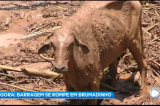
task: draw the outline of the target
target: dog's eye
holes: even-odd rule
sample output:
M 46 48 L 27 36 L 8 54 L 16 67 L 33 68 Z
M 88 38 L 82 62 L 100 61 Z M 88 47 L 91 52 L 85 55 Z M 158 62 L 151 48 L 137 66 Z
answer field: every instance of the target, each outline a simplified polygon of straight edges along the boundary
M 69 54 L 69 52 L 65 52 L 65 57 L 67 58 Z
M 68 49 L 71 49 L 73 46 L 74 42 L 72 42 L 68 47 Z
M 54 52 L 56 50 L 56 46 L 52 43 L 51 42 L 50 48 L 54 47 L 53 48 Z

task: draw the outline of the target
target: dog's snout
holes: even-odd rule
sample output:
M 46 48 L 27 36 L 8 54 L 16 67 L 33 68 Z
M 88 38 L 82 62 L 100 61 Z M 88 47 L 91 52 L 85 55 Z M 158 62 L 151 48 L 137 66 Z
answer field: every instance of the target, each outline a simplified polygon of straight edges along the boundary
M 58 66 L 60 67 L 55 66 L 55 72 L 64 71 L 65 71 L 65 66 Z

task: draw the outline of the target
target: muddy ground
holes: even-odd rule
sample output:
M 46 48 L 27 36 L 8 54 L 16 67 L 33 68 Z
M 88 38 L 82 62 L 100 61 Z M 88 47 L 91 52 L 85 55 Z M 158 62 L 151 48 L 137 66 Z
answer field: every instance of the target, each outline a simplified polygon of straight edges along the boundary
M 62 22 L 76 12 L 77 8 L 84 2 L 74 1 L 75 2 L 67 1 L 68 2 L 62 1 L 59 2 L 53 1 L 1 1 L 0 4 L 0 64 L 9 66 L 18 67 L 27 67 L 32 68 L 43 69 L 50 68 L 50 64 L 45 61 L 38 56 L 37 53 L 38 48 L 42 45 L 50 34 L 51 33 L 42 34 L 36 37 L 32 37 L 27 39 L 21 40 L 22 37 L 26 36 L 32 32 L 35 32 L 43 29 L 52 28 L 61 25 Z M 150 98 L 149 94 L 149 90 L 155 85 L 160 87 L 160 6 L 150 4 L 150 6 L 143 6 L 142 23 L 143 29 L 144 51 L 148 61 L 149 67 L 153 72 L 153 76 L 149 71 L 147 75 L 148 93 L 143 98 L 139 98 L 135 96 L 139 90 L 139 84 L 140 80 L 139 73 L 137 70 L 137 65 L 134 60 L 132 56 L 129 52 L 122 58 L 119 65 L 117 78 L 118 80 L 117 88 L 122 89 L 133 91 L 133 95 L 125 94 L 115 93 L 115 99 L 109 101 L 107 100 L 103 100 L 102 105 L 109 104 L 113 105 L 114 104 L 151 104 L 160 104 L 160 99 L 154 99 Z M 0 91 L 21 91 L 26 90 L 49 91 L 65 91 L 65 86 L 62 78 L 50 79 L 41 78 L 37 77 L 30 77 L 20 72 L 15 72 L 0 70 Z M 0 105 L 20 104 L 24 104 L 29 105 L 33 104 L 42 105 L 46 104 L 49 105 L 56 105 L 63 100 L 60 99 L 0 99 Z

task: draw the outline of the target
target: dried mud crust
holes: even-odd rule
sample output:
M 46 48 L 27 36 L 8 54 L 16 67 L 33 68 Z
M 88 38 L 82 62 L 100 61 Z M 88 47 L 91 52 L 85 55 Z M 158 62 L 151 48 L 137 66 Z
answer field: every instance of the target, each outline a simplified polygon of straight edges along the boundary
M 160 13 L 160 9 L 154 6 L 142 11 L 142 24 L 143 28 L 144 52 L 149 65 L 154 70 L 154 74 L 156 78 L 151 77 L 151 73 L 148 73 L 147 83 L 150 85 L 160 85 L 160 79 L 158 75 L 160 74 L 160 65 L 156 64 L 160 62 L 160 25 L 160 21 L 159 17 Z M 1 58 L 0 64 L 5 65 L 12 66 L 16 66 L 25 65 L 29 63 L 35 63 L 45 61 L 38 56 L 37 51 L 39 48 L 45 41 L 50 34 L 51 33 L 47 33 L 37 37 L 33 37 L 24 41 L 23 39 L 21 43 L 15 45 L 11 45 L 7 48 L 3 47 L 0 47 L 0 60 Z M 41 30 L 45 28 L 50 28 L 61 25 L 62 21 L 63 20 L 69 17 L 75 13 L 77 9 L 82 3 L 78 1 L 73 2 L 61 3 L 51 2 L 48 6 L 40 7 L 42 11 L 44 20 L 32 23 L 29 24 L 25 29 L 28 33 Z M 63 78 L 51 79 L 46 79 L 33 77 L 29 77 L 21 73 L 12 72 L 8 72 L 8 76 L 0 75 L 0 82 L 1 82 L 17 86 L 17 87 L 35 90 L 47 91 L 54 91 L 65 90 Z M 154 105 L 156 104 L 160 104 L 160 100 L 150 98 L 148 94 L 142 98 L 137 99 L 134 95 L 128 97 L 124 94 L 122 94 L 126 99 L 121 100 L 115 99 L 110 102 L 104 100 L 101 105 L 124 104 L 145 104 L 143 105 L 150 104 Z M 130 74 L 136 74 L 133 80 L 140 80 L 139 74 L 131 71 L 138 68 L 132 55 L 128 52 L 121 60 L 119 65 L 120 69 L 119 73 L 122 72 L 122 73 L 117 75 L 121 78 L 124 78 L 125 75 Z M 14 26 L 14 20 L 19 19 L 21 14 L 19 10 L 7 11 L 4 17 L 8 17 L 11 13 L 12 17 L 8 25 L 7 20 L 8 18 L 3 18 L 7 21 L 0 20 L 0 33 L 5 31 L 11 28 L 10 25 L 13 24 Z M 46 104 L 53 104 L 57 105 L 61 100 L 57 100 L 32 99 L 20 100 L 32 104 L 37 104 L 41 105 Z M 138 85 L 130 85 L 131 82 L 121 82 L 120 79 L 116 87 L 122 89 L 134 90 L 130 88 L 136 88 Z M 22 91 L 17 88 L 4 85 L 1 85 L 0 90 L 3 91 Z M 25 2 L 23 5 L 34 5 L 31 7 L 36 7 L 32 9 L 26 11 L 33 11 L 37 9 L 36 4 L 39 3 L 31 2 Z M 3 5 L 2 8 L 7 6 L 12 7 L 14 4 Z M 0 105 L 8 101 L 0 100 Z M 50 51 L 46 55 L 51 56 Z M 18 5 L 22 5 L 20 1 Z M 125 80 L 129 80 L 128 76 Z M 157 63 L 153 62 L 154 59 Z M 120 94 L 117 95 L 120 96 Z
M 73 15 L 76 11 L 77 7 L 78 7 L 82 4 L 79 2 L 75 3 L 69 3 L 64 6 L 58 5 L 59 6 L 52 5 L 54 6 L 49 6 L 45 7 L 43 11 L 44 13 L 43 17 L 45 18 L 52 17 L 53 19 L 53 17 L 58 19 L 59 18 L 65 17 Z

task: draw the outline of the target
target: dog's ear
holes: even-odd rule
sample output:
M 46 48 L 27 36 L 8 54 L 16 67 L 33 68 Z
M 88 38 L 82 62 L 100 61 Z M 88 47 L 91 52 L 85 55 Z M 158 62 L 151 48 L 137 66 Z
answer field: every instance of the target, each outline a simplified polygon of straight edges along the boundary
M 48 58 L 41 54 L 44 53 L 49 50 L 52 46 L 52 42 L 50 41 L 46 43 L 44 45 L 40 47 L 38 51 L 38 55 L 42 58 L 49 61 L 49 60 L 52 61 L 55 59 L 53 58 Z
M 81 39 L 75 36 L 75 43 L 80 46 L 81 46 L 83 52 L 86 54 L 90 51 L 87 45 L 82 42 Z

